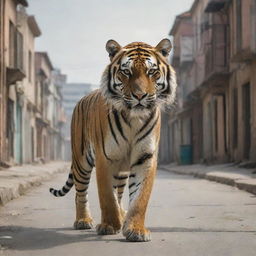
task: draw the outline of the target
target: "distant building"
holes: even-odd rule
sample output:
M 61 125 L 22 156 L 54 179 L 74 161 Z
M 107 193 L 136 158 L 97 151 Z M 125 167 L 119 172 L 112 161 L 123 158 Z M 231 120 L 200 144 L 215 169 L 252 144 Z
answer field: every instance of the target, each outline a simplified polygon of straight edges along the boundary
M 91 84 L 85 83 L 65 83 L 67 84 L 63 84 L 62 88 L 63 100 L 63 105 L 65 112 L 67 120 L 66 124 L 65 124 L 63 132 L 66 139 L 65 153 L 65 157 L 66 161 L 71 159 L 71 155 L 70 134 L 70 127 L 72 115 L 74 108 L 79 100 L 84 96 L 89 94 L 95 87 Z

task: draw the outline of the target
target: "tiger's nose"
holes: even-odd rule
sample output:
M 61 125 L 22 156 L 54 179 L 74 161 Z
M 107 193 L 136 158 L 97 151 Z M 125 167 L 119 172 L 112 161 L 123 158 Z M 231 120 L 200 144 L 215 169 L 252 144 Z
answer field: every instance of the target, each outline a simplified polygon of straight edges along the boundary
M 139 100 L 141 100 L 147 96 L 148 94 L 149 93 L 139 92 L 134 93 L 132 92 L 133 97 L 134 97 Z

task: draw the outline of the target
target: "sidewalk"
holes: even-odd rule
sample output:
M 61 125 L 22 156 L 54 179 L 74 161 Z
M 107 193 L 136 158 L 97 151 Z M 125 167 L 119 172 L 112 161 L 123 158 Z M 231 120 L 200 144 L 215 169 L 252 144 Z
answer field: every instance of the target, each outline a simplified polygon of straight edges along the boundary
M 40 185 L 44 181 L 49 180 L 53 175 L 57 173 L 66 171 L 68 175 L 69 166 L 70 168 L 70 163 L 66 162 L 53 162 L 45 164 L 30 165 L 14 166 L 7 169 L 0 170 L 0 205 L 4 205 L 9 201 L 22 195 L 31 187 Z
M 209 166 L 197 164 L 191 165 L 163 165 L 159 166 L 159 168 L 178 174 L 193 175 L 193 176 L 229 185 L 234 186 L 240 189 L 251 193 L 256 195 L 256 169 L 250 169 L 240 168 L 230 162 L 229 164 L 215 165 Z

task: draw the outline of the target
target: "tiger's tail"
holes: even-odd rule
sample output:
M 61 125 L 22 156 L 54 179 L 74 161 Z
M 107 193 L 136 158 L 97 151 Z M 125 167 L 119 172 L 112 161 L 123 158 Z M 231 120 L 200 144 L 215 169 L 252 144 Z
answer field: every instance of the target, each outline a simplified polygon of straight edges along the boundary
M 50 193 L 57 197 L 61 197 L 64 196 L 70 191 L 74 184 L 73 177 L 72 168 L 69 174 L 68 178 L 64 186 L 59 190 L 52 188 L 49 189 Z

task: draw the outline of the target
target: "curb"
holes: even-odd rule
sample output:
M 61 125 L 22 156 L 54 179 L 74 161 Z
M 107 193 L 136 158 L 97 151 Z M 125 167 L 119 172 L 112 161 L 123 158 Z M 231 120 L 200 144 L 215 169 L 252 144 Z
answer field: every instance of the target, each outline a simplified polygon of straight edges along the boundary
M 251 193 L 255 195 L 256 195 L 256 179 L 247 175 L 243 174 L 242 170 L 241 169 L 241 173 L 234 172 L 233 174 L 232 172 L 226 173 L 228 172 L 218 170 L 218 171 L 207 170 L 208 167 L 203 168 L 206 170 L 186 169 L 178 169 L 174 167 L 169 167 L 160 165 L 159 168 L 176 174 L 185 175 L 190 175 L 195 177 L 200 178 L 219 183 L 232 186 L 244 191 Z
M 30 188 L 35 187 L 41 185 L 45 181 L 50 180 L 53 175 L 62 172 L 67 171 L 70 166 L 69 162 L 52 162 L 47 164 L 33 165 L 16 166 L 6 169 L 0 171 L 0 206 L 4 205 L 8 202 L 25 194 Z

